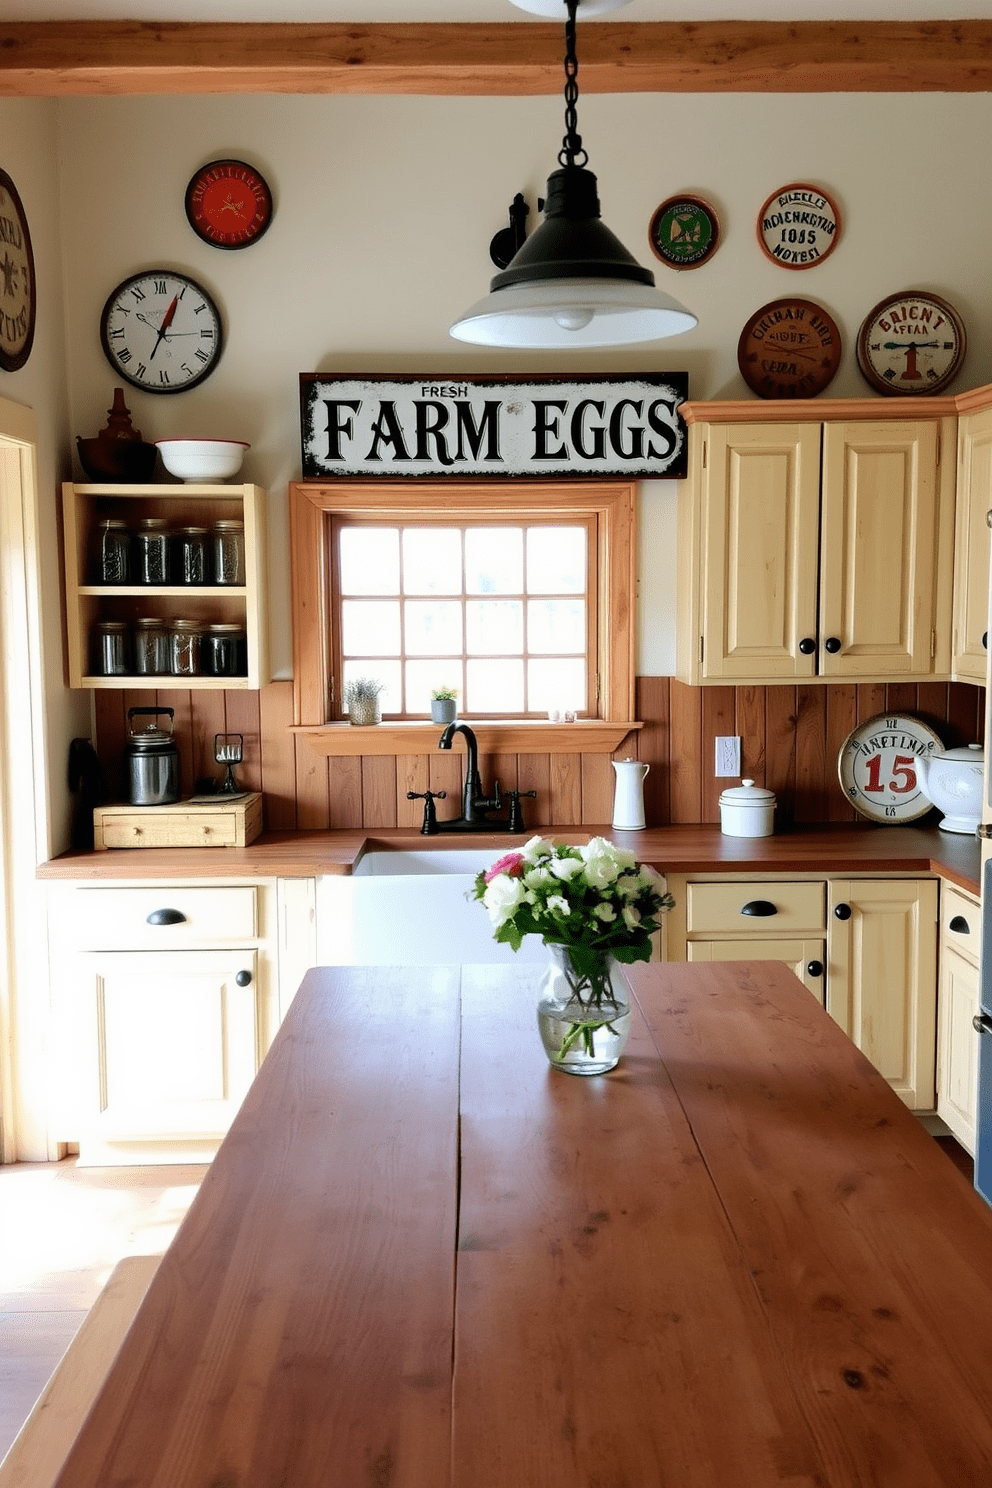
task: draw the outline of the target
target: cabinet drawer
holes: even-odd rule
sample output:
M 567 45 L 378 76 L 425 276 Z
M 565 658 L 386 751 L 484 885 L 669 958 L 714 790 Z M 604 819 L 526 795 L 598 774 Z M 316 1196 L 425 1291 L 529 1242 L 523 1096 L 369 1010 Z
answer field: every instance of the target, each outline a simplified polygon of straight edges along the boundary
M 776 936 L 780 934 L 822 933 L 825 923 L 825 888 L 823 882 L 766 881 L 741 883 L 689 883 L 686 890 L 687 933 L 691 935 L 718 934 Z
M 58 907 L 69 919 L 64 928 L 66 937 L 78 949 L 152 948 L 157 949 L 178 949 L 193 944 L 226 945 L 236 941 L 256 939 L 258 932 L 257 891 L 254 885 L 190 887 L 181 884 L 126 888 L 76 888 Z M 149 917 L 165 911 L 164 922 L 149 922 Z
M 979 960 L 981 925 L 979 904 L 974 898 L 951 886 L 942 883 L 940 899 L 940 926 L 942 943 L 954 946 L 957 952 L 977 966 Z

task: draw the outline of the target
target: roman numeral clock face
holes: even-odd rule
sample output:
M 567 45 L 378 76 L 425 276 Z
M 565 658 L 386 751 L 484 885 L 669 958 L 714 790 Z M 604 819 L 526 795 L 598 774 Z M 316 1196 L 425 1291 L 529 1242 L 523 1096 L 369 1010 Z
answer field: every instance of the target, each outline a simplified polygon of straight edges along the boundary
M 219 311 L 208 293 L 191 278 L 173 271 L 155 269 L 127 278 L 111 293 L 101 315 L 101 339 L 104 351 L 113 369 L 130 384 L 152 393 L 172 393 L 186 390 L 202 382 L 216 367 L 222 348 L 223 335 Z

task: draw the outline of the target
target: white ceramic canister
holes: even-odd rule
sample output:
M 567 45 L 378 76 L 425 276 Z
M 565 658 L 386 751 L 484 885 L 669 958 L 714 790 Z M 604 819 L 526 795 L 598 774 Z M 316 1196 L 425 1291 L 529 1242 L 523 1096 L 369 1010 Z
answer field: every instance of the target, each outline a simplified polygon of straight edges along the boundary
M 723 834 L 741 837 L 759 837 L 773 834 L 775 799 L 773 791 L 755 785 L 752 779 L 744 779 L 740 787 L 729 788 L 723 791 L 719 800 L 721 815 L 721 830 Z
M 650 768 L 648 764 L 628 757 L 621 761 L 611 761 L 616 774 L 614 808 L 612 826 L 618 830 L 640 830 L 645 828 L 645 814 L 643 792 L 643 782 Z

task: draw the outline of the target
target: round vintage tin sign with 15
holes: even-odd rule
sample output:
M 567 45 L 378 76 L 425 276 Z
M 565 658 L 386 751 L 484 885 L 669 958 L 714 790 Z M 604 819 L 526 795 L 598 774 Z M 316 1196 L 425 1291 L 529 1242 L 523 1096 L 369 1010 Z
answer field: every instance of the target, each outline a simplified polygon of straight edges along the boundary
M 846 797 L 859 813 L 879 823 L 900 824 L 920 817 L 930 810 L 932 804 L 922 791 L 917 762 L 943 750 L 942 741 L 928 725 L 912 715 L 879 714 L 861 724 L 848 735 L 841 748 L 838 761 L 839 780 Z
M 960 369 L 966 351 L 966 331 L 960 316 L 946 301 L 931 293 L 908 291 L 887 297 L 871 310 L 860 328 L 857 344 L 857 363 L 867 382 L 877 391 L 890 396 L 907 396 L 935 394 L 946 388 Z
M 689 269 L 698 267 L 712 256 L 719 243 L 719 223 L 713 207 L 701 198 L 687 194 L 669 198 L 660 205 L 653 215 L 649 227 L 649 243 L 654 254 L 663 262 L 676 269 Z
M 25 212 L 14 183 L 4 170 L 0 170 L 0 368 L 11 373 L 22 367 L 28 359 L 34 339 L 36 316 L 36 287 L 32 246 Z
M 829 194 L 810 184 L 798 182 L 782 187 L 768 198 L 762 207 L 757 220 L 757 233 L 759 244 L 766 256 L 783 267 L 794 270 L 806 270 L 821 262 L 833 251 L 839 239 L 841 223 L 839 210 Z
M 751 317 L 742 330 L 738 346 L 738 363 L 741 374 L 750 389 L 763 398 L 812 398 L 825 389 L 838 370 L 842 352 L 840 332 L 835 322 L 823 308 L 808 300 L 790 297 L 767 303 Z

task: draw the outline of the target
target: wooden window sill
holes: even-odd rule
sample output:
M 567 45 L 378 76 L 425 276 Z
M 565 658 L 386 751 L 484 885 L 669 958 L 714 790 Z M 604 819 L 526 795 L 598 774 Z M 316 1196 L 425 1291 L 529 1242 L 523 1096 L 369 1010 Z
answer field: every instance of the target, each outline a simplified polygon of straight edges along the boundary
M 583 719 L 569 725 L 533 720 L 465 721 L 476 735 L 481 753 L 549 753 L 608 754 L 618 749 L 627 735 L 643 727 L 640 722 Z M 292 732 L 304 737 L 315 751 L 326 756 L 415 755 L 431 753 L 435 750 L 444 726 L 436 723 L 425 722 L 384 722 L 377 725 L 356 726 L 346 722 L 293 726 Z

